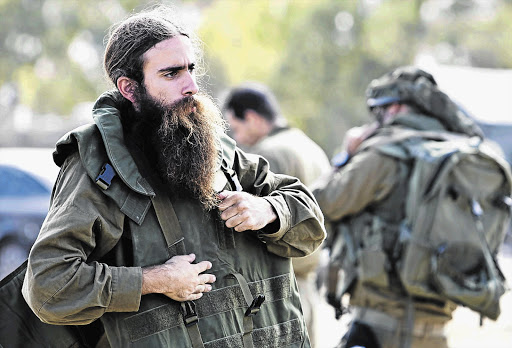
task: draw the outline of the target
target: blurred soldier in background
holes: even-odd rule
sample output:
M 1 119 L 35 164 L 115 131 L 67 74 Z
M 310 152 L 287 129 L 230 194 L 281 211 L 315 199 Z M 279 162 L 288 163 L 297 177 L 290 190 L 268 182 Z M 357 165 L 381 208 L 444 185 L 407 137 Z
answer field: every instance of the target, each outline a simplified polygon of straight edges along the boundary
M 260 155 L 268 161 L 273 172 L 298 177 L 306 186 L 310 184 L 322 174 L 330 170 L 329 160 L 321 148 L 299 129 L 289 127 L 285 118 L 281 115 L 277 100 L 268 87 L 258 83 L 250 82 L 233 88 L 228 94 L 223 105 L 223 111 L 229 123 L 234 137 L 238 144 L 248 152 Z M 315 316 L 315 306 L 319 297 L 315 282 L 315 277 L 320 258 L 320 249 L 311 255 L 303 258 L 293 258 L 292 262 L 298 282 L 302 305 L 312 346 L 315 346 L 315 326 L 319 323 Z
M 328 301 L 342 312 L 341 297 L 344 293 L 349 293 L 353 320 L 341 343 L 341 347 L 363 346 L 367 348 L 379 347 L 384 348 L 408 346 L 427 348 L 447 347 L 443 326 L 449 321 L 456 306 L 454 302 L 436 297 L 409 296 L 404 287 L 397 269 L 400 255 L 398 235 L 404 237 L 403 225 L 410 170 L 407 163 L 396 158 L 394 153 L 403 150 L 400 140 L 396 140 L 397 146 L 388 148 L 388 154 L 378 150 L 380 145 L 393 142 L 392 135 L 396 131 L 414 133 L 407 138 L 403 136 L 402 141 L 408 141 L 416 136 L 415 141 L 422 142 L 420 132 L 427 131 L 434 137 L 440 133 L 457 136 L 466 139 L 481 140 L 482 134 L 473 121 L 462 114 L 456 104 L 447 96 L 438 90 L 434 79 L 430 74 L 413 67 L 402 67 L 372 82 L 367 89 L 367 104 L 377 122 L 349 130 L 344 143 L 346 156 L 339 156 L 340 161 L 331 173 L 323 177 L 313 184 L 311 188 L 324 214 L 326 221 L 336 223 L 337 244 L 331 245 L 331 265 L 335 263 L 342 270 L 340 278 L 334 280 L 335 289 L 329 289 Z M 511 188 L 504 184 L 505 192 Z

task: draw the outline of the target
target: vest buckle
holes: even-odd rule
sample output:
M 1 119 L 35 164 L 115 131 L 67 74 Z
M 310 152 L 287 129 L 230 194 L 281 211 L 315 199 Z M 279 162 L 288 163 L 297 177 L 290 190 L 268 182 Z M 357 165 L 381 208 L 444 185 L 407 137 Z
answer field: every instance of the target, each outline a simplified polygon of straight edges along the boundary
M 107 190 L 110 187 L 112 179 L 114 178 L 116 174 L 113 168 L 110 164 L 106 163 L 102 166 L 102 168 L 99 175 L 97 176 L 95 180 L 97 185 L 101 187 L 103 190 Z
M 183 316 L 184 322 L 187 327 L 196 324 L 198 321 L 198 315 L 197 315 L 195 303 L 191 301 L 186 301 L 181 303 L 181 312 Z
M 255 315 L 259 312 L 260 308 L 263 303 L 265 299 L 265 296 L 261 294 L 258 294 L 253 300 L 251 304 L 245 313 L 245 316 L 251 316 Z

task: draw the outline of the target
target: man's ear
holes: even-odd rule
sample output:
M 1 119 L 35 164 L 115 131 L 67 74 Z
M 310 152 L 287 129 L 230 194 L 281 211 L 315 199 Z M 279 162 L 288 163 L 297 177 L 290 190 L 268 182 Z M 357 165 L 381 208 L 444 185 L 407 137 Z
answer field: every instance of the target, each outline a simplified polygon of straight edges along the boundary
M 137 82 L 127 77 L 123 76 L 122 76 L 118 78 L 117 83 L 117 87 L 120 92 L 123 96 L 134 104 L 136 100 L 135 96 L 135 92 L 137 87 Z

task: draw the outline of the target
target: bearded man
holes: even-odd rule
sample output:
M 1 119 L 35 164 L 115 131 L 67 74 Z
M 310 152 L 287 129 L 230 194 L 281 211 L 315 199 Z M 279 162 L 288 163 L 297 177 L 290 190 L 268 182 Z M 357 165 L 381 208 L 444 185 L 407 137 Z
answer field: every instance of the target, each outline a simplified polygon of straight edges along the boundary
M 324 240 L 323 217 L 312 195 L 297 179 L 271 173 L 264 158 L 243 153 L 226 135 L 220 111 L 207 96 L 198 94 L 196 79 L 199 51 L 193 37 L 170 17 L 170 9 L 159 8 L 133 15 L 116 26 L 111 32 L 105 52 L 104 67 L 116 90 L 101 95 L 93 109 L 94 124 L 83 126 L 65 135 L 57 144 L 54 158 L 61 171 L 53 190 L 50 210 L 30 254 L 22 291 L 27 304 L 42 322 L 55 325 L 94 325 L 95 333 L 104 333 L 98 345 L 119 347 L 310 347 L 290 258 L 311 254 Z

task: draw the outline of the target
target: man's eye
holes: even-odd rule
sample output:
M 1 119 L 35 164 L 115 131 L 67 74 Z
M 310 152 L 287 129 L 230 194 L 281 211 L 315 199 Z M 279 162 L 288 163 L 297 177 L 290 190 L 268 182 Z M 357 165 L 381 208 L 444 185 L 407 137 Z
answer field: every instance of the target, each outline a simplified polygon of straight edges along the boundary
M 172 71 L 167 73 L 163 76 L 167 77 L 172 78 L 176 76 L 177 76 L 177 71 Z

